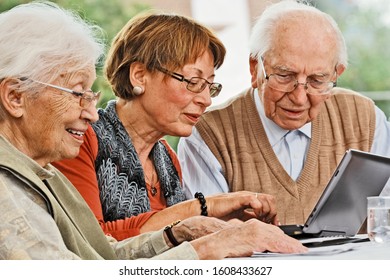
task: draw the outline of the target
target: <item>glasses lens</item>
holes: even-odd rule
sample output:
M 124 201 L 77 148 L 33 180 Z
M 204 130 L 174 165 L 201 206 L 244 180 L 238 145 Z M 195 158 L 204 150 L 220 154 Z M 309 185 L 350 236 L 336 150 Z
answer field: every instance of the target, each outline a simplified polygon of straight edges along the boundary
M 318 90 L 308 89 L 308 92 L 307 93 L 311 95 L 324 95 L 329 94 L 330 90 L 330 89 L 320 91 Z
M 207 85 L 205 80 L 201 78 L 195 77 L 194 77 L 190 79 L 188 85 L 187 84 L 187 89 L 195 93 L 199 93 L 203 91 Z
M 187 89 L 195 93 L 200 93 L 205 89 L 207 85 L 209 85 L 210 95 L 212 97 L 217 97 L 220 92 L 222 88 L 222 85 L 217 83 L 211 83 L 206 80 L 202 78 L 196 77 L 194 77 L 190 79 L 187 86 Z
M 299 84 L 296 79 L 290 79 L 286 80 L 283 76 L 277 75 L 270 75 L 268 79 L 268 86 L 275 90 L 283 92 L 291 92 L 296 89 Z M 323 82 L 311 80 L 304 85 L 308 94 L 315 95 L 323 95 L 328 94 L 330 90 L 334 87 L 334 82 Z
M 215 97 L 219 95 L 219 94 L 222 89 L 222 85 L 217 83 L 212 83 L 210 86 L 210 95 L 211 97 Z
M 84 108 L 88 107 L 91 103 L 93 103 L 95 107 L 96 106 L 101 94 L 101 92 L 95 92 L 97 93 L 90 91 L 84 91 L 83 94 L 80 99 L 80 106 Z
M 278 91 L 285 92 L 290 92 L 294 90 L 296 88 L 297 82 L 295 79 L 291 79 L 288 75 L 288 78 L 283 76 L 272 74 L 268 77 L 268 86 Z
M 321 95 L 328 94 L 331 89 L 335 86 L 335 83 L 331 82 L 310 81 L 309 81 L 307 85 L 307 90 L 309 94 L 316 95 Z

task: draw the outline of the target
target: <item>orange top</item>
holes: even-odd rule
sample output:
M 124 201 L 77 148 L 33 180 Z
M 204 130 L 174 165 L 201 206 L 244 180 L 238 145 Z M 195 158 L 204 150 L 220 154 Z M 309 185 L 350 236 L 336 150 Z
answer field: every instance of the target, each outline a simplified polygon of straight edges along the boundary
M 140 229 L 153 214 L 165 208 L 166 208 L 166 203 L 165 199 L 161 194 L 159 181 L 155 186 L 159 192 L 154 196 L 148 195 L 150 202 L 151 211 L 127 218 L 109 222 L 104 221 L 102 206 L 100 200 L 99 189 L 95 171 L 95 161 L 98 151 L 98 143 L 97 136 L 90 125 L 84 136 L 84 142 L 80 149 L 79 156 L 73 159 L 68 159 L 53 163 L 72 183 L 76 187 L 87 203 L 95 215 L 104 232 L 112 236 L 118 240 L 122 240 L 126 238 L 140 234 Z M 180 180 L 182 180 L 182 174 L 180 165 L 176 154 L 166 141 L 162 139 L 162 142 L 167 148 L 173 163 L 179 175 Z

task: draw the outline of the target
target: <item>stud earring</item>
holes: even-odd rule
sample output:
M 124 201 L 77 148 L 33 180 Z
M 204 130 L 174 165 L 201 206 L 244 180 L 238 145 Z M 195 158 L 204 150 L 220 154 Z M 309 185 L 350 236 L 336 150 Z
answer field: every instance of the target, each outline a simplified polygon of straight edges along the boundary
M 138 96 L 144 93 L 144 89 L 143 88 L 139 86 L 135 86 L 134 88 L 133 86 L 133 93 L 137 96 Z

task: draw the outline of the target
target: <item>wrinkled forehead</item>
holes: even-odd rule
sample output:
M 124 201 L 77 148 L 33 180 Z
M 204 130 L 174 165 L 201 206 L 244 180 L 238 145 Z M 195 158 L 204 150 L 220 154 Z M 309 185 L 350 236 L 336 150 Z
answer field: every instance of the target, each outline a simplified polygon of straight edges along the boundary
M 69 65 L 63 67 L 64 70 L 61 73 L 59 78 L 61 78 L 67 81 L 76 79 L 81 80 L 90 81 L 94 81 L 96 78 L 96 69 L 94 63 L 89 63 L 91 64 L 86 64 L 82 67 L 78 67 L 81 65 L 75 65 L 73 66 L 69 64 Z
M 338 48 L 337 35 L 332 25 L 321 15 L 313 12 L 303 11 L 293 12 L 283 17 L 277 24 L 273 38 L 271 52 L 272 56 L 281 58 L 282 57 L 296 57 L 312 59 L 314 57 L 328 61 L 337 61 Z

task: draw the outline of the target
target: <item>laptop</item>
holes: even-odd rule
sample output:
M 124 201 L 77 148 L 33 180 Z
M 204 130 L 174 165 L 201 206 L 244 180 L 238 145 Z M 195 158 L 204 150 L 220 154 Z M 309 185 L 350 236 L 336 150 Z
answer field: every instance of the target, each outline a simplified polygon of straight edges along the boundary
M 281 225 L 280 228 L 287 234 L 298 239 L 322 237 L 351 237 L 357 234 L 365 221 L 367 217 L 367 197 L 381 195 L 381 192 L 390 189 L 390 158 L 357 150 L 351 149 L 346 152 L 338 166 L 335 170 L 324 191 L 308 218 L 304 225 Z

